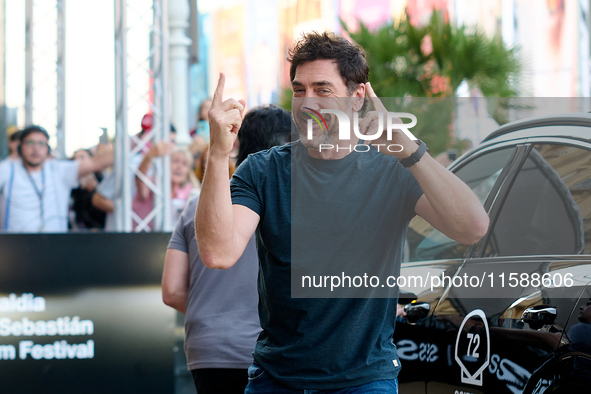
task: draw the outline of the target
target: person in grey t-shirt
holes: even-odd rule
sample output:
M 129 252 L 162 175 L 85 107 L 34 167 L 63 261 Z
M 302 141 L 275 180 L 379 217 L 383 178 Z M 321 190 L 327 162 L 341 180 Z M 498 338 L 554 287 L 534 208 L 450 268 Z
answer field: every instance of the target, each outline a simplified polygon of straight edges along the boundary
M 252 352 L 257 338 L 261 330 L 258 315 L 258 295 L 257 291 L 258 259 L 253 236 L 240 259 L 240 263 L 227 270 L 217 270 L 206 268 L 200 257 L 195 237 L 194 218 L 198 197 L 194 197 L 184 210 L 168 245 L 162 281 L 162 290 L 164 303 L 185 314 L 185 349 L 188 367 L 192 374 L 198 394 L 211 393 L 243 393 L 247 383 L 247 370 L 252 361 Z M 250 154 L 289 142 L 291 133 L 291 114 L 278 106 L 271 105 L 252 109 L 246 114 L 238 133 L 239 149 L 237 166 Z

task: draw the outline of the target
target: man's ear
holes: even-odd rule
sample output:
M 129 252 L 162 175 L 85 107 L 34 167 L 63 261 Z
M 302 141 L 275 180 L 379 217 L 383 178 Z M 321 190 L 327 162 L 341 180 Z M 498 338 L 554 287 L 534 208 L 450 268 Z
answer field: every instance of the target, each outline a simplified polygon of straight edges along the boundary
M 365 84 L 359 84 L 359 85 L 353 94 L 352 106 L 354 112 L 357 112 L 361 110 L 363 106 L 366 93 L 365 90 Z

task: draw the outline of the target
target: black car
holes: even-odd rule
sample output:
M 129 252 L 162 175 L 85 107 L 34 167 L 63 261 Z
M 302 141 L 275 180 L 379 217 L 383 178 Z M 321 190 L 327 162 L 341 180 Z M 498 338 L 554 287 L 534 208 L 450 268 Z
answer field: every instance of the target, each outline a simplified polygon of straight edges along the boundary
M 406 316 L 399 316 L 394 339 L 403 365 L 399 377 L 400 393 L 591 393 L 591 114 L 570 114 L 512 122 L 502 127 L 487 137 L 480 146 L 457 159 L 449 168 L 469 186 L 481 200 L 490 216 L 490 229 L 482 240 L 471 246 L 462 245 L 446 237 L 419 217 L 415 217 L 409 227 L 400 278 L 401 303 L 405 303 Z

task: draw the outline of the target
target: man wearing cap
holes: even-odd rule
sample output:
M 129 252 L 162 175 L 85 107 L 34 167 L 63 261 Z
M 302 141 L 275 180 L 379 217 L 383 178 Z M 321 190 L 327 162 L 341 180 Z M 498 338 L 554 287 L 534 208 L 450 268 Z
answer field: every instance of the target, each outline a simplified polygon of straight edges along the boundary
M 22 131 L 18 151 L 21 160 L 0 162 L 0 193 L 5 201 L 3 220 L 0 226 L 3 231 L 28 233 L 43 232 L 67 232 L 69 198 L 71 190 L 78 185 L 78 179 L 87 173 L 100 171 L 113 163 L 113 151 L 111 147 L 105 146 L 100 147 L 102 152 L 96 155 L 88 162 L 54 160 L 50 159 L 49 135 L 45 129 L 39 126 L 29 126 Z

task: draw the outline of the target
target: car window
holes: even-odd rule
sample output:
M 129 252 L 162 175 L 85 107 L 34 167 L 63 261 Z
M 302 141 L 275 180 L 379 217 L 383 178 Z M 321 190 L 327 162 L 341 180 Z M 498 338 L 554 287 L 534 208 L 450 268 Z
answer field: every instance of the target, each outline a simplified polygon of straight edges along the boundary
M 493 229 L 485 252 L 487 256 L 518 256 L 529 255 L 590 253 L 591 247 L 591 151 L 572 146 L 553 144 L 541 144 L 533 146 L 508 195 Z
M 439 231 L 433 228 L 430 224 L 417 215 L 409 225 L 405 247 L 403 261 L 424 261 L 442 259 L 459 258 L 464 257 L 469 247 L 461 244 L 449 238 Z M 509 159 L 513 156 L 515 150 L 514 146 L 488 152 L 479 156 L 465 164 L 454 173 L 470 187 L 483 203 Z

